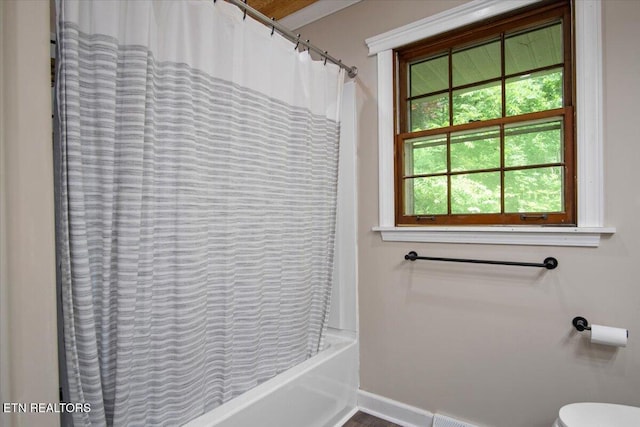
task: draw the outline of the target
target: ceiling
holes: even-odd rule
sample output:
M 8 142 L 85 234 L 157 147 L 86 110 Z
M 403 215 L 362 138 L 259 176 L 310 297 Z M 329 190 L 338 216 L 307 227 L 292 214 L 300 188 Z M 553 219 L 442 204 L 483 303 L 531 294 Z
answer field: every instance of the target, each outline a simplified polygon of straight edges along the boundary
M 278 20 L 308 6 L 317 1 L 318 0 L 248 0 L 248 4 L 270 18 L 272 17 Z

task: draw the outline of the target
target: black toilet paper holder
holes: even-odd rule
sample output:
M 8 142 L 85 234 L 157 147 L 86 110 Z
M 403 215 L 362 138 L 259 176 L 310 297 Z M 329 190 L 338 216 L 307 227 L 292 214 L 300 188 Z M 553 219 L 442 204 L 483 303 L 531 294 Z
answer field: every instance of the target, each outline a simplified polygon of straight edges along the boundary
M 590 328 L 588 321 L 583 317 L 579 316 L 576 316 L 572 321 L 573 326 L 579 331 L 581 332 L 585 330 L 591 330 L 591 326 Z

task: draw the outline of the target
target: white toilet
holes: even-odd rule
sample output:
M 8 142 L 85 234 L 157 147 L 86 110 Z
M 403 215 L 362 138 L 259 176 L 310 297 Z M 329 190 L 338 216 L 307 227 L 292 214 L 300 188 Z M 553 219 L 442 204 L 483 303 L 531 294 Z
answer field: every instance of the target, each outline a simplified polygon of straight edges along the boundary
M 552 427 L 636 427 L 640 426 L 640 407 L 635 407 L 615 404 L 585 402 L 565 405 L 560 409 L 558 418 Z

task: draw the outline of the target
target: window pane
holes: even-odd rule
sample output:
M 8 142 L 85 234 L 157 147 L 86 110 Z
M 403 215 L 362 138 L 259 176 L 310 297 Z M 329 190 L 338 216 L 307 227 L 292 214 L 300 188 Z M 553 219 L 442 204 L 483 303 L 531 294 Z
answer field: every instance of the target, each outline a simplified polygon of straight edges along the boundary
M 409 127 L 411 132 L 448 126 L 449 124 L 449 98 L 448 94 L 442 94 L 410 101 L 410 125 Z
M 469 171 L 481 169 L 487 169 L 500 167 L 500 140 L 499 127 L 471 131 L 451 133 L 451 171 Z
M 506 80 L 506 115 L 510 116 L 558 108 L 563 107 L 563 72 L 561 68 L 557 68 L 551 70 L 510 78 Z
M 435 177 L 413 178 L 404 180 L 404 184 L 405 204 L 404 209 L 405 215 L 438 215 L 447 214 L 447 176 L 437 176 Z
M 508 167 L 534 165 L 538 165 L 550 163 L 559 163 L 563 161 L 563 119 L 553 118 L 552 120 L 524 123 L 526 124 L 509 125 L 505 126 L 505 140 L 504 144 L 505 154 L 505 166 Z
M 539 168 L 510 171 L 505 172 L 504 182 L 505 188 L 504 194 L 505 200 L 505 212 L 509 213 L 526 212 L 563 212 L 563 167 L 548 167 L 546 168 Z
M 507 75 L 557 64 L 563 63 L 562 23 L 557 24 L 543 28 L 514 35 L 505 39 L 505 67 Z
M 451 214 L 457 214 L 496 213 L 500 213 L 501 208 L 500 197 L 500 172 L 484 172 L 478 173 L 459 175 L 455 175 L 451 177 Z
M 412 97 L 421 95 L 446 89 L 449 87 L 449 67 L 448 54 L 410 65 L 410 96 Z
M 475 121 L 486 120 L 501 117 L 502 111 L 501 86 L 501 82 L 496 82 L 453 91 L 453 125 L 468 123 Z
M 432 174 L 446 172 L 447 170 L 446 136 L 440 135 L 435 136 L 406 140 L 404 144 L 404 155 L 405 175 Z
M 452 68 L 453 86 L 459 86 L 496 78 L 500 76 L 501 72 L 500 41 L 496 41 L 471 48 L 466 49 L 456 52 L 452 56 Z

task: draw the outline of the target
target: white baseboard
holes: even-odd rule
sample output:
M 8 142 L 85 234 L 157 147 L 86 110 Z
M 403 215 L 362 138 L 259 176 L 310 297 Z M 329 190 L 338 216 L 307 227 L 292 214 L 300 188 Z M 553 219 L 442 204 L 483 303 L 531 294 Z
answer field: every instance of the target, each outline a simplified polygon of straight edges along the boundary
M 361 411 L 404 427 L 429 427 L 432 425 L 434 414 L 428 411 L 371 393 L 362 390 L 358 390 L 357 399 L 358 406 Z

